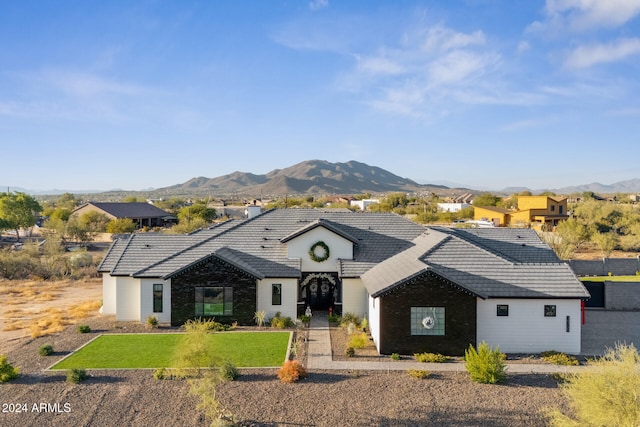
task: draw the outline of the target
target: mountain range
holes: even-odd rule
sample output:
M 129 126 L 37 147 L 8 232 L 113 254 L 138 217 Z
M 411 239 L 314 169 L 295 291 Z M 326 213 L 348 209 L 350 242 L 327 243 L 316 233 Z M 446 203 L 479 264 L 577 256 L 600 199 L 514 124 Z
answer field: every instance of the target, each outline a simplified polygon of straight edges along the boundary
M 598 183 L 552 189 L 531 189 L 524 187 L 508 187 L 501 190 L 472 189 L 449 181 L 439 181 L 429 184 L 422 184 L 408 178 L 404 178 L 378 167 L 355 161 L 333 163 L 322 160 L 308 160 L 283 169 L 275 169 L 266 174 L 256 174 L 238 171 L 213 178 L 195 177 L 183 183 L 167 187 L 137 191 L 114 190 L 106 191 L 78 191 L 66 190 L 32 191 L 14 187 L 9 190 L 41 195 L 54 195 L 66 192 L 80 194 L 90 194 L 94 199 L 96 195 L 107 193 L 113 196 L 137 193 L 142 194 L 146 197 L 181 196 L 214 196 L 281 197 L 286 195 L 343 194 L 356 194 L 369 193 L 376 194 L 392 192 L 433 192 L 441 196 L 459 195 L 463 193 L 478 193 L 486 191 L 507 195 L 528 190 L 535 194 L 545 191 L 552 191 L 558 194 L 580 193 L 589 191 L 599 194 L 628 193 L 640 193 L 640 178 L 622 181 L 607 185 Z

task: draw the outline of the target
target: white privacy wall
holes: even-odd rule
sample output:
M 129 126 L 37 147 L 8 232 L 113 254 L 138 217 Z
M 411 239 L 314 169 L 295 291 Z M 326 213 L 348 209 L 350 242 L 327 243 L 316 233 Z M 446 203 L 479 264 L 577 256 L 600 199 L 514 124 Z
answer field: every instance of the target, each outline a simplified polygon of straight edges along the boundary
M 305 272 L 335 272 L 338 268 L 338 259 L 353 259 L 353 246 L 352 242 L 322 227 L 317 227 L 287 242 L 287 250 L 288 258 L 293 259 L 301 258 L 301 270 Z M 316 262 L 310 259 L 309 252 L 310 248 L 318 241 L 322 241 L 330 248 L 330 257 L 326 260 L 322 262 Z
M 109 315 L 116 314 L 116 278 L 111 276 L 107 273 L 103 273 L 103 285 L 102 308 L 102 313 Z
M 543 300 L 533 299 L 477 299 L 477 340 L 478 344 L 484 341 L 494 347 L 498 345 L 501 351 L 509 353 L 537 353 L 549 350 L 555 350 L 571 354 L 579 354 L 581 349 L 581 311 L 580 300 L 548 299 Z M 544 317 L 544 305 L 556 305 L 556 317 Z M 501 303 L 509 306 L 509 315 L 502 317 L 497 316 L 497 307 Z M 569 319 L 569 332 L 567 332 L 567 315 Z
M 121 321 L 141 321 L 140 310 L 140 280 L 129 277 L 116 277 L 116 306 L 117 304 L 116 320 Z
M 257 311 L 265 311 L 267 319 L 274 317 L 277 311 L 281 312 L 282 316 L 289 317 L 293 319 L 297 318 L 298 282 L 295 278 L 268 278 L 257 281 Z M 281 284 L 281 305 L 272 305 L 272 284 Z
M 380 349 L 380 310 L 381 298 L 375 298 L 368 296 L 369 308 L 369 324 L 370 332 L 375 344 L 379 352 Z
M 352 278 L 350 279 L 346 278 L 342 280 L 342 307 L 343 313 L 351 313 L 361 317 L 364 316 L 368 318 L 368 294 L 363 284 L 361 279 L 357 278 L 357 279 Z

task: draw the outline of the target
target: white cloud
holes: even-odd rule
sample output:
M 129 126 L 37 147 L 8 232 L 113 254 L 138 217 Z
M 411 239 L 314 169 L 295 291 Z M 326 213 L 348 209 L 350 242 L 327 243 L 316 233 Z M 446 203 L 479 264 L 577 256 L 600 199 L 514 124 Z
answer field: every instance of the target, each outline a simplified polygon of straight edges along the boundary
M 329 3 L 329 0 L 312 0 L 309 4 L 309 8 L 314 11 L 322 9 L 328 7 Z
M 395 75 L 403 73 L 405 71 L 405 67 L 399 63 L 383 56 L 375 57 L 363 57 L 356 55 L 358 71 L 375 75 Z
M 520 41 L 517 46 L 516 51 L 518 53 L 523 53 L 529 50 L 531 46 L 530 45 L 528 41 Z
M 429 81 L 429 86 L 439 86 L 441 85 L 462 82 L 473 76 L 483 73 L 485 70 L 498 61 L 497 55 L 491 54 L 481 54 L 465 51 L 455 50 L 431 62 L 428 67 Z
M 568 29 L 575 32 L 580 32 L 600 28 L 615 28 L 623 25 L 640 14 L 640 0 L 547 0 L 544 10 L 547 18 L 543 21 L 537 21 L 530 25 L 528 29 L 533 32 L 558 33 Z
M 483 32 L 479 30 L 469 34 L 458 32 L 448 28 L 439 25 L 429 29 L 423 44 L 423 48 L 428 52 L 439 51 L 437 50 L 445 51 L 463 48 L 471 46 L 484 45 L 486 42 L 485 36 Z
M 104 78 L 100 76 L 84 73 L 61 71 L 46 71 L 40 77 L 53 86 L 72 96 L 85 97 L 91 97 L 108 94 L 127 95 L 136 95 L 149 91 L 140 85 L 127 84 Z
M 597 64 L 604 63 L 614 62 L 622 60 L 630 56 L 640 54 L 640 38 L 633 38 L 631 39 L 620 39 L 615 42 L 580 46 L 573 50 L 566 58 L 564 63 L 565 67 L 572 68 L 586 68 Z

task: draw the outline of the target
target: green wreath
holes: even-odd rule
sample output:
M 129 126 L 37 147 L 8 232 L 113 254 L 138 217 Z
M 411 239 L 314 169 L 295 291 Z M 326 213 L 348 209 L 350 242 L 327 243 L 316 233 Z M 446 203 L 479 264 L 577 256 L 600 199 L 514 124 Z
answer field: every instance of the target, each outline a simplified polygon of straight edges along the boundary
M 315 262 L 323 262 L 329 258 L 330 254 L 330 250 L 328 246 L 322 241 L 318 241 L 312 245 L 309 251 L 309 255 L 311 259 Z M 315 251 L 317 247 L 321 247 L 324 251 L 324 255 L 320 256 L 317 255 Z

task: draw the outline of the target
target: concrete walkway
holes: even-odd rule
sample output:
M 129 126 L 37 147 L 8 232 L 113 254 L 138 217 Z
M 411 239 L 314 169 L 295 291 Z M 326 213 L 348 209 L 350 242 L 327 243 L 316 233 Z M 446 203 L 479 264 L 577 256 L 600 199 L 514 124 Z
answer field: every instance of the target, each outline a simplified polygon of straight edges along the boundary
M 332 356 L 330 335 L 327 314 L 322 312 L 317 312 L 312 316 L 309 328 L 307 366 L 308 370 L 381 370 L 385 371 L 415 369 L 425 369 L 432 372 L 442 371 L 461 372 L 467 372 L 463 362 L 436 363 L 423 363 L 405 360 L 395 361 L 388 358 L 378 362 L 362 361 L 333 361 Z M 584 366 L 566 366 L 547 364 L 535 364 L 511 363 L 507 362 L 507 372 L 522 374 L 526 373 L 537 374 L 563 373 L 576 372 L 584 368 Z

